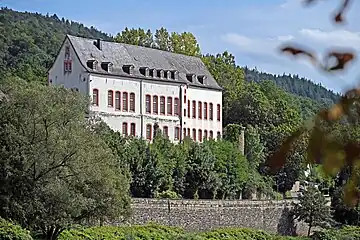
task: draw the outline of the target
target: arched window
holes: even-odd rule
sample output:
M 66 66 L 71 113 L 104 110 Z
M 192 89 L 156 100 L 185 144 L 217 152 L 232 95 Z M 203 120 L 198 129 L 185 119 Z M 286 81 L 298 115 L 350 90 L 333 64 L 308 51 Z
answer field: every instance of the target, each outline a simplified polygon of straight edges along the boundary
M 113 107 L 114 103 L 114 95 L 112 90 L 109 90 L 108 93 L 108 105 L 109 107 Z
M 145 105 L 146 109 L 146 113 L 150 114 L 151 112 L 151 96 L 150 95 L 146 95 L 146 107 Z
M 93 97 L 92 102 L 94 106 L 99 106 L 99 90 L 97 89 L 93 89 Z
M 166 115 L 165 114 L 165 98 L 166 97 L 162 96 L 160 98 L 160 114 Z
M 152 125 L 151 124 L 147 124 L 146 127 L 146 138 L 147 140 L 151 140 L 152 138 Z
M 156 96 L 153 96 L 153 114 L 158 114 L 158 96 L 154 95 Z
M 123 92 L 123 104 L 122 108 L 123 106 L 123 111 L 128 111 L 128 93 L 127 92 Z
M 115 109 L 117 110 L 121 110 L 121 93 L 118 91 L 116 91 L 115 94 Z
M 172 101 L 172 97 L 168 97 L 167 100 L 167 113 L 168 115 L 172 115 L 172 103 L 173 105 Z
M 131 112 L 135 112 L 135 93 L 130 93 L 130 110 Z
M 211 102 L 209 105 L 209 119 L 212 120 L 213 120 L 213 105 Z
M 201 119 L 202 119 L 202 103 L 200 100 L 198 103 L 198 118 Z

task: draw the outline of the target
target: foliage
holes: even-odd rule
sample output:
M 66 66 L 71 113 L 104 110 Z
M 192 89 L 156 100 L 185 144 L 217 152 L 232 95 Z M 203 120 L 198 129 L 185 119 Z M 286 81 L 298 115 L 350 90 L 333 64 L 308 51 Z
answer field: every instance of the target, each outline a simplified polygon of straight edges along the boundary
M 293 203 L 294 206 L 293 213 L 296 219 L 300 220 L 298 221 L 303 221 L 308 224 L 309 228 L 308 229 L 308 236 L 309 236 L 313 227 L 328 227 L 331 221 L 331 217 L 330 208 L 327 204 L 328 202 L 323 195 L 318 189 L 313 186 L 309 186 L 306 190 L 302 191 L 302 195 L 298 197 L 299 203 Z
M 72 224 L 86 220 L 98 220 L 117 219 L 127 215 L 129 206 L 128 189 L 128 182 L 118 167 L 114 157 L 104 141 L 99 140 L 97 135 L 91 131 L 85 117 L 85 112 L 88 101 L 77 93 L 60 87 L 48 87 L 35 83 L 27 83 L 22 80 L 10 79 L 9 82 L 3 83 L 0 88 L 6 95 L 7 99 L 0 102 L 0 146 L 0 198 L 1 216 L 7 219 L 13 219 L 33 231 L 40 231 L 49 239 L 56 239 L 57 235 Z
M 360 228 L 356 227 L 344 226 L 346 227 L 344 227 L 340 229 L 330 229 L 321 231 L 317 231 L 312 235 L 311 239 L 314 240 L 353 240 L 360 239 Z
M 187 240 L 201 240 L 210 239 L 217 240 L 223 239 L 234 240 L 238 239 L 247 240 L 304 240 L 307 238 L 293 237 L 283 237 L 263 232 L 263 231 L 247 229 L 221 229 L 200 233 L 185 233 L 181 228 L 168 227 L 152 224 L 143 226 L 121 227 L 99 227 L 76 229 L 69 230 L 62 233 L 60 240 L 71 239 L 78 240 L 87 239 L 91 240 L 94 239 L 112 240 L 121 239 L 142 239 Z
M 1 218 L 0 219 L 0 239 L 5 240 L 31 240 L 33 239 L 31 236 L 29 231 L 27 230 L 22 229 L 21 227 L 12 223 Z

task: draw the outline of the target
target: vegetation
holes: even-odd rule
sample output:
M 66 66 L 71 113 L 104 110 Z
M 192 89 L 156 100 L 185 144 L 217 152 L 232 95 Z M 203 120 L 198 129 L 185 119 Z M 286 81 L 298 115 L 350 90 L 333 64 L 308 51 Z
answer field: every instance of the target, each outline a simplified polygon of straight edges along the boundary
M 24 229 L 23 229 L 19 226 L 12 223 L 1 218 L 0 219 L 0 239 L 5 240 L 31 240 L 33 239 L 30 234 L 30 232 Z

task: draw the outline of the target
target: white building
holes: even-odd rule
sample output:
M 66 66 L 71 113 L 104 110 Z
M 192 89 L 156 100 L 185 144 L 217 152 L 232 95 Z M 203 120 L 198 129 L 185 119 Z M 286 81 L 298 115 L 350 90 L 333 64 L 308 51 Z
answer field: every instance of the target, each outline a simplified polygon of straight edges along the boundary
M 99 116 L 114 130 L 123 133 L 142 137 L 151 140 L 154 132 L 154 124 L 157 123 L 161 130 L 173 141 L 180 141 L 187 135 L 200 142 L 205 138 L 214 138 L 222 133 L 222 90 L 206 68 L 200 58 L 189 56 L 148 48 L 131 45 L 77 37 L 67 35 L 52 67 L 49 71 L 48 84 L 62 85 L 67 88 L 71 88 L 91 96 L 92 104 L 89 110 Z

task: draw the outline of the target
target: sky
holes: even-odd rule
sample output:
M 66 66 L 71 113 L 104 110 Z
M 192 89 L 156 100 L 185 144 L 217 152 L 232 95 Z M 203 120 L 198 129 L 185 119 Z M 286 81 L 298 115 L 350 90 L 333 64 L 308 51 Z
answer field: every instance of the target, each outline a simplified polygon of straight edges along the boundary
M 295 59 L 279 52 L 279 46 L 286 43 L 301 44 L 316 51 L 319 56 L 324 56 L 328 50 L 334 48 L 351 49 L 358 53 L 360 49 L 360 14 L 360 1 L 355 0 L 346 15 L 346 25 L 334 25 L 331 20 L 332 14 L 342 1 L 338 0 L 320 0 L 310 7 L 304 7 L 301 0 L 184 0 L 180 1 L 170 0 L 159 0 L 155 1 L 145 0 L 108 0 L 104 1 L 87 0 L 0 0 L 0 6 L 5 6 L 14 10 L 23 11 L 56 14 L 59 18 L 63 17 L 67 19 L 80 22 L 87 26 L 93 26 L 102 31 L 114 35 L 122 31 L 125 27 L 150 29 L 154 31 L 163 26 L 171 32 L 180 32 L 189 31 L 195 35 L 200 45 L 202 53 L 221 53 L 226 50 L 230 52 L 235 56 L 237 64 L 241 66 L 256 67 L 258 70 L 276 74 L 290 73 L 305 77 L 328 88 L 337 92 L 342 92 L 356 85 L 360 85 L 360 71 L 358 67 L 360 63 L 356 61 L 349 65 L 346 71 L 333 74 L 324 73 L 316 68 L 304 59 Z

